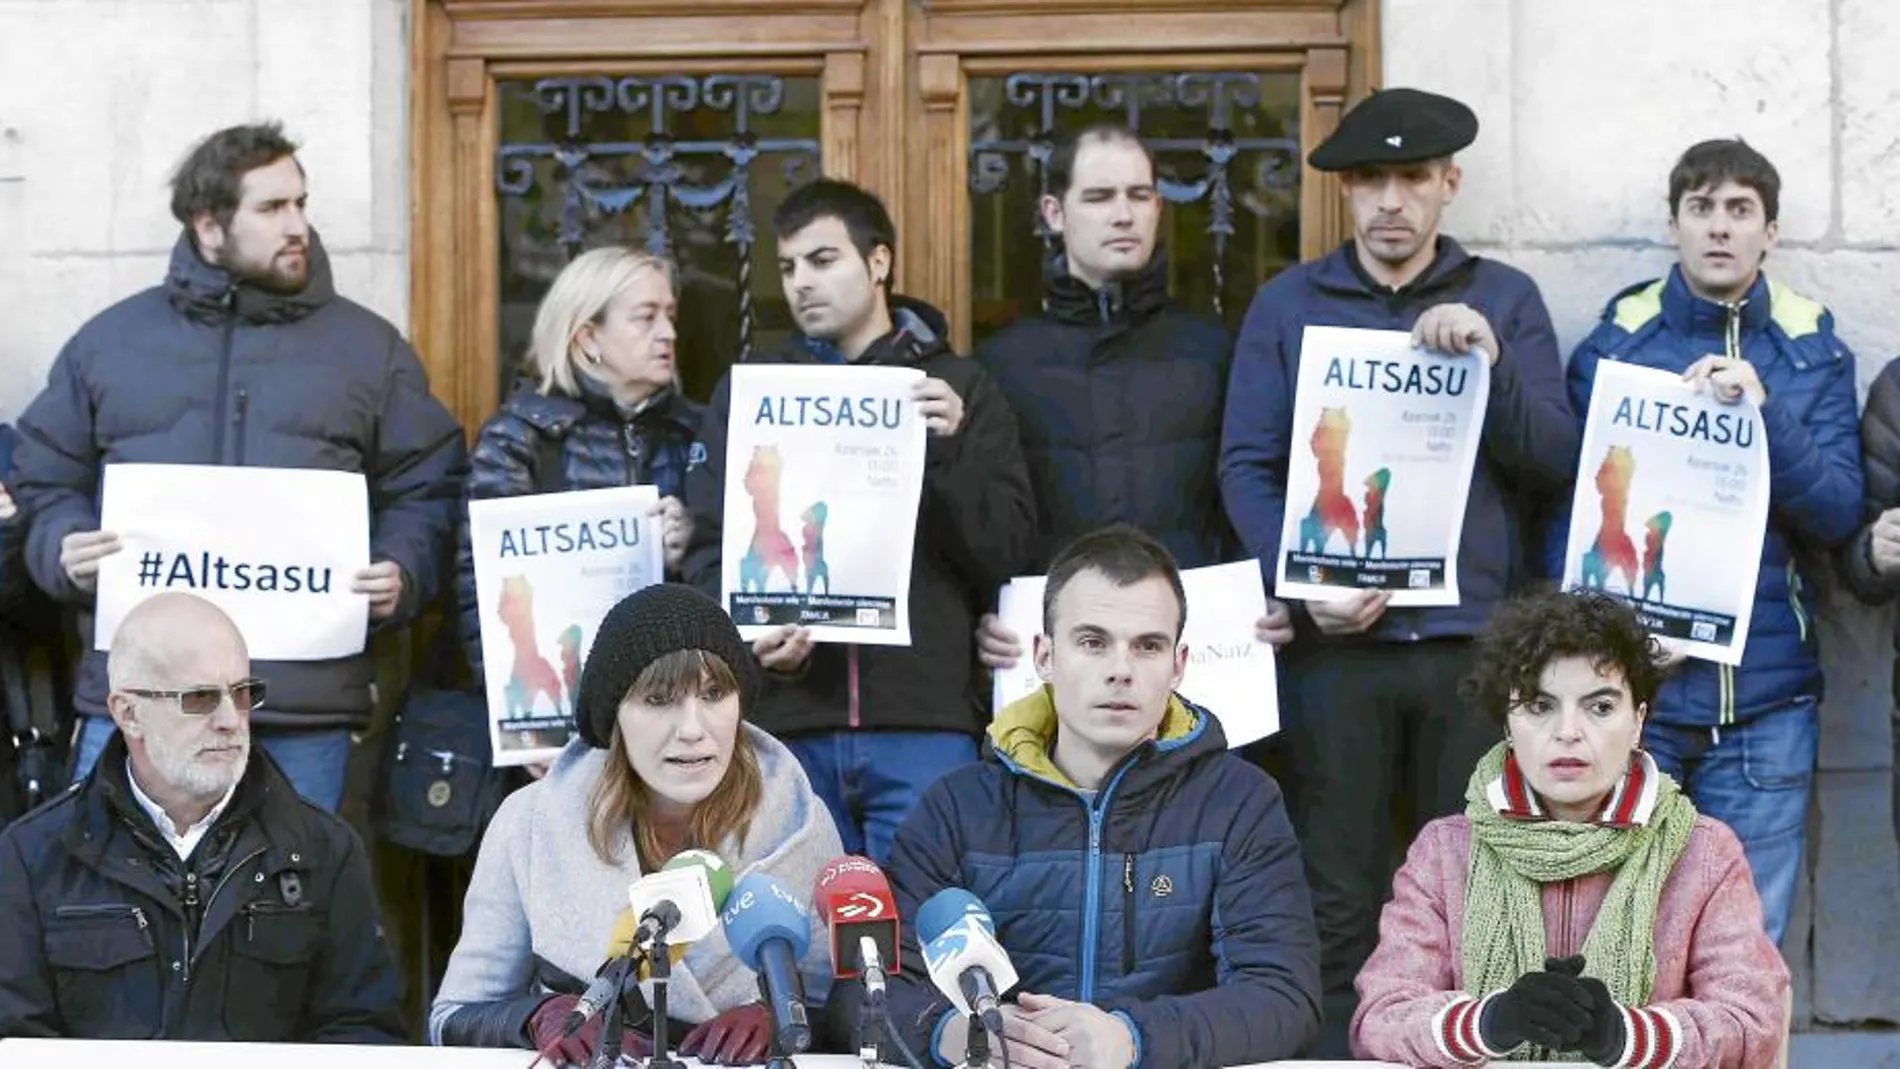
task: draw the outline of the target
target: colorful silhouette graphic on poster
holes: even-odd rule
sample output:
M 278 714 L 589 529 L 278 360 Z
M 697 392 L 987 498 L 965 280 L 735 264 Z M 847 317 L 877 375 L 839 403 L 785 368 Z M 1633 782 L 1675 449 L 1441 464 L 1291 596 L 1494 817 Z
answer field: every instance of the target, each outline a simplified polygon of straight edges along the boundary
M 533 588 L 525 576 L 505 577 L 497 608 L 497 615 L 507 632 L 513 651 L 512 669 L 506 688 L 506 710 L 504 719 L 534 718 L 537 714 L 536 700 L 545 695 L 554 715 L 564 716 L 568 714 L 561 677 L 538 649 L 533 611 Z M 569 628 L 574 634 L 574 644 L 578 660 L 578 628 Z M 565 693 L 572 694 L 572 683 Z
M 577 694 L 580 674 L 582 653 L 581 649 L 582 631 L 578 625 L 571 625 L 562 631 L 558 638 L 558 644 L 562 668 L 562 677 L 570 700 Z
M 1376 546 L 1378 558 L 1387 557 L 1387 531 L 1384 520 L 1386 496 L 1392 479 L 1390 469 L 1381 467 L 1365 480 L 1364 513 L 1365 538 L 1364 555 L 1367 559 L 1372 559 Z
M 762 445 L 755 447 L 743 480 L 743 486 L 752 500 L 754 528 L 748 551 L 740 563 L 739 582 L 741 592 L 764 593 L 773 572 L 784 574 L 787 589 L 798 589 L 798 558 L 795 548 L 780 523 L 780 488 L 782 473 L 782 460 L 776 446 Z
M 1634 456 L 1628 447 L 1613 445 L 1608 450 L 1595 478 L 1595 484 L 1601 498 L 1601 517 L 1598 532 L 1592 545 L 1583 555 L 1580 571 L 1583 587 L 1606 590 L 1611 579 L 1621 572 L 1626 590 L 1633 597 L 1636 591 L 1638 558 L 1635 546 L 1626 529 L 1629 494 L 1635 467 Z
M 1643 558 L 1643 601 L 1661 601 L 1666 599 L 1666 576 L 1664 570 L 1664 551 L 1672 520 L 1671 512 L 1665 511 L 1653 515 L 1647 522 Z M 1653 588 L 1656 596 L 1650 596 Z
M 828 516 L 828 505 L 820 500 L 807 508 L 801 516 L 804 566 L 805 572 L 805 591 L 808 595 L 815 593 L 818 582 L 822 579 L 828 596 L 832 591 L 827 564 L 824 557 L 824 531 Z
M 1335 532 L 1344 535 L 1347 554 L 1351 554 L 1359 539 L 1359 519 L 1353 503 L 1343 489 L 1347 446 L 1351 425 L 1346 408 L 1323 408 L 1310 440 L 1310 446 L 1316 461 L 1319 483 L 1311 509 L 1301 523 L 1301 550 L 1308 553 L 1324 553 Z

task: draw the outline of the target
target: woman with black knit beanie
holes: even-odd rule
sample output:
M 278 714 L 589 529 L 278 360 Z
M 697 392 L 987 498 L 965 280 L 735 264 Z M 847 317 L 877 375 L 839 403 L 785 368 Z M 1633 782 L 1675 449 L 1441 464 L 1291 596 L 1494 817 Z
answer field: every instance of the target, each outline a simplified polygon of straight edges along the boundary
M 555 760 L 547 776 L 508 797 L 484 837 L 465 904 L 462 932 L 430 1014 L 430 1042 L 448 1045 L 548 1047 L 601 961 L 633 882 L 687 848 L 712 850 L 740 877 L 756 870 L 802 892 L 842 849 L 835 825 L 788 749 L 742 717 L 756 691 L 758 667 L 728 615 L 706 596 L 684 585 L 662 584 L 633 593 L 606 614 L 583 667 L 576 712 L 579 735 Z M 670 1015 L 689 1026 L 679 1052 L 723 1065 L 764 1061 L 770 1022 L 754 981 L 717 932 L 691 946 L 671 971 Z M 831 982 L 826 939 L 816 938 L 801 965 L 808 1000 L 821 1005 Z M 559 1044 L 554 1059 L 585 1064 L 599 1030 L 597 1021 Z M 625 1050 L 639 1053 L 632 1035 Z

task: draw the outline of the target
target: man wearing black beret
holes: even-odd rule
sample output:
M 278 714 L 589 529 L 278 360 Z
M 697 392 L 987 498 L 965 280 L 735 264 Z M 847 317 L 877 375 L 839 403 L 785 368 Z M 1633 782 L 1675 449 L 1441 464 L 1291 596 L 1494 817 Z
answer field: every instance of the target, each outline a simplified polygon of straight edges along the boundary
M 1423 348 L 1450 353 L 1480 350 L 1491 366 L 1491 390 L 1457 558 L 1461 603 L 1455 607 L 1388 609 L 1386 593 L 1370 590 L 1341 601 L 1292 603 L 1296 637 L 1285 658 L 1286 740 L 1295 826 L 1302 840 L 1321 943 L 1326 1026 L 1317 1056 L 1346 1057 L 1345 1028 L 1354 1008 L 1353 978 L 1377 942 L 1377 920 L 1392 874 L 1391 804 L 1398 793 L 1411 798 L 1410 827 L 1461 810 L 1470 769 L 1496 741 L 1495 728 L 1462 706 L 1457 685 L 1472 663 L 1472 642 L 1503 598 L 1532 576 L 1532 536 L 1545 503 L 1558 500 L 1576 472 L 1580 433 L 1564 388 L 1563 366 L 1547 310 L 1532 279 L 1514 268 L 1472 255 L 1439 231 L 1442 213 L 1459 191 L 1462 174 L 1452 156 L 1476 140 L 1479 122 L 1469 108 L 1454 99 L 1409 88 L 1379 91 L 1353 108 L 1307 161 L 1316 170 L 1339 173 L 1355 236 L 1324 258 L 1287 269 L 1260 288 L 1240 329 L 1222 428 L 1221 486 L 1227 511 L 1244 544 L 1264 563 L 1279 557 L 1302 331 L 1307 325 L 1404 330 Z

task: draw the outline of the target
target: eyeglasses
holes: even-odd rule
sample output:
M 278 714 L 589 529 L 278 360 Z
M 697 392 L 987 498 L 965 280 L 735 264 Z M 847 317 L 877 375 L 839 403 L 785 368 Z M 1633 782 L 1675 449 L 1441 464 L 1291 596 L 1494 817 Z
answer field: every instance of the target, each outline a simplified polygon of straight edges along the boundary
M 191 716 L 206 716 L 215 713 L 228 693 L 234 707 L 241 712 L 248 712 L 262 705 L 266 695 L 266 683 L 263 679 L 247 678 L 226 686 L 208 685 L 178 690 L 166 690 L 122 688 L 125 693 L 146 699 L 175 700 L 183 714 Z

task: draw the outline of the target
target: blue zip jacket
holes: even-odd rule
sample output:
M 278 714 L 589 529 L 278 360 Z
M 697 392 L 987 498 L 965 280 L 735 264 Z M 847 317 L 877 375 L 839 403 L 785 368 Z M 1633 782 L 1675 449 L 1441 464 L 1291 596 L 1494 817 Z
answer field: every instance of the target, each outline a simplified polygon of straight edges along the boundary
M 1496 606 L 1536 570 L 1542 525 L 1567 491 L 1576 469 L 1581 433 L 1564 391 L 1561 356 L 1546 307 L 1533 280 L 1514 268 L 1469 254 L 1453 240 L 1440 237 L 1436 259 L 1418 279 L 1395 291 L 1376 284 L 1360 265 L 1351 242 L 1321 259 L 1289 268 L 1260 287 L 1239 334 L 1226 403 L 1219 477 L 1225 505 L 1238 535 L 1271 580 L 1280 549 L 1289 460 L 1295 446 L 1292 423 L 1303 329 L 1309 325 L 1409 331 L 1425 311 L 1443 303 L 1464 303 L 1485 315 L 1500 343 L 1501 356 L 1491 373 L 1491 391 L 1467 504 L 1458 560 L 1461 603 L 1455 607 L 1388 609 L 1367 635 L 1375 641 L 1402 641 L 1479 634 Z M 1302 642 L 1320 637 L 1301 601 L 1293 614 Z
M 1762 415 L 1770 467 L 1770 507 L 1747 642 L 1739 669 L 1695 659 L 1685 661 L 1666 682 L 1649 714 L 1654 722 L 1689 727 L 1712 727 L 1744 720 L 1790 703 L 1818 701 L 1824 687 L 1813 624 L 1804 596 L 1806 587 L 1796 556 L 1802 546 L 1822 554 L 1849 541 L 1861 518 L 1863 483 L 1853 355 L 1835 335 L 1832 315 L 1821 305 L 1759 275 L 1743 300 L 1728 305 L 1699 298 L 1689 289 L 1678 266 L 1666 278 L 1631 286 L 1610 301 L 1597 328 L 1578 347 L 1569 366 L 1568 387 L 1579 422 L 1587 415 L 1597 364 L 1610 359 L 1679 373 L 1707 354 L 1740 356 L 1752 363 L 1767 393 Z M 1546 545 L 1547 564 L 1560 576 L 1568 526 L 1567 501 Z
M 991 726 L 989 759 L 950 773 L 927 790 L 895 838 L 889 869 L 903 929 L 902 972 L 890 982 L 890 1016 L 914 1051 L 926 1060 L 955 1014 L 929 981 L 911 924 L 921 903 L 945 887 L 964 887 L 985 903 L 1020 979 L 1016 989 L 1085 1002 L 1120 1016 L 1138 1038 L 1135 1064 L 1163 1069 L 1199 1069 L 1291 1058 L 1318 1033 L 1318 946 L 1301 857 L 1277 786 L 1263 771 L 1229 753 L 1218 721 L 1203 708 L 1172 698 L 1157 738 L 1120 763 L 1095 797 L 1077 790 L 1047 756 L 1058 722 L 1046 687 L 1006 708 Z

